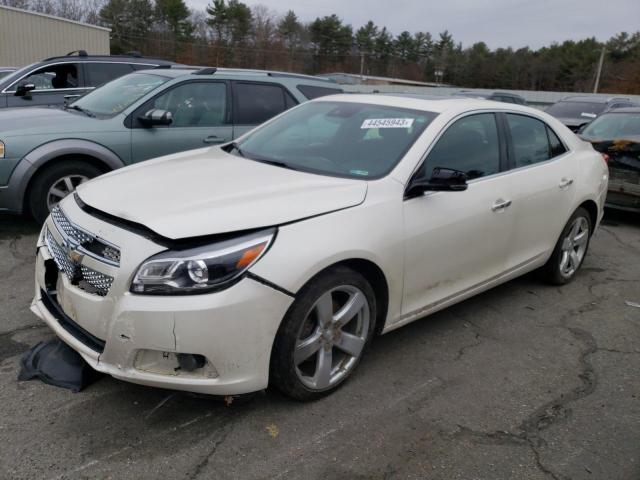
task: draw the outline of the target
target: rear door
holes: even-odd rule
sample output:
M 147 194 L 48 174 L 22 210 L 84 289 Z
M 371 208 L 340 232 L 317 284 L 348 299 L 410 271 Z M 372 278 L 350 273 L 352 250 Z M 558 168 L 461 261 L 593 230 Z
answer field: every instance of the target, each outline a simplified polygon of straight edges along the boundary
M 271 118 L 294 106 L 298 103 L 285 87 L 277 83 L 236 81 L 233 84 L 233 136 L 236 138 Z
M 169 154 L 232 141 L 233 128 L 230 122 L 228 83 L 224 81 L 206 80 L 195 80 L 174 85 L 147 102 L 133 113 L 131 118 L 132 132 L 132 160 L 135 162 Z M 161 109 L 171 113 L 173 121 L 169 126 L 147 127 L 138 121 L 138 117 L 153 109 Z
M 524 114 L 507 113 L 501 115 L 509 141 L 509 172 L 506 176 L 510 179 L 512 202 L 512 209 L 515 223 L 514 234 L 509 247 L 509 267 L 515 267 L 539 260 L 552 250 L 563 228 L 571 213 L 570 209 L 575 191 L 576 158 L 574 154 L 568 150 L 554 131 L 542 120 Z
M 506 147 L 495 113 L 476 113 L 461 118 L 449 126 L 437 141 L 415 175 L 420 178 L 429 179 L 434 168 L 443 167 L 463 171 L 469 176 L 468 189 L 460 192 L 429 192 L 419 197 L 407 199 L 404 203 L 405 243 L 405 271 L 402 315 L 413 316 L 500 276 L 505 270 L 506 254 L 513 229 L 514 215 L 509 206 L 510 180 L 501 173 L 506 163 Z
M 81 64 L 74 62 L 62 62 L 38 68 L 34 70 L 7 88 L 7 107 L 60 105 L 65 102 L 65 96 L 77 96 L 85 93 L 87 89 L 84 84 L 84 78 Z M 14 96 L 17 86 L 23 84 L 34 84 L 36 89 L 24 96 Z

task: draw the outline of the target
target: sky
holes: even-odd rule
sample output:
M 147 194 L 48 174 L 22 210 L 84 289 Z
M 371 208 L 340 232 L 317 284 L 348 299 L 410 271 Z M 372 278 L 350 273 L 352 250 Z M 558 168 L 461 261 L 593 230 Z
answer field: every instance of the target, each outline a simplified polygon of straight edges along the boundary
M 386 26 L 395 35 L 405 30 L 412 32 L 427 31 L 437 38 L 437 34 L 445 29 L 452 33 L 455 42 L 462 42 L 465 47 L 482 40 L 491 48 L 510 46 L 516 48 L 527 46 L 535 49 L 552 43 L 572 39 L 576 40 L 594 36 L 603 41 L 621 31 L 633 32 L 640 29 L 640 0 L 406 0 L 297 0 L 288 2 L 283 0 L 241 0 L 251 6 L 262 4 L 281 16 L 289 9 L 294 10 L 301 21 L 308 22 L 318 17 L 334 13 L 356 29 L 370 20 L 381 26 Z M 190 7 L 203 10 L 211 0 L 185 0 Z

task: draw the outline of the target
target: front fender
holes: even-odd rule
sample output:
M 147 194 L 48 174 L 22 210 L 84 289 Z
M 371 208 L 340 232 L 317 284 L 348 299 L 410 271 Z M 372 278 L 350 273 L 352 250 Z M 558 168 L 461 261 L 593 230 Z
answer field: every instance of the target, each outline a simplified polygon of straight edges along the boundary
M 20 214 L 23 210 L 24 198 L 29 183 L 38 170 L 50 162 L 62 156 L 73 155 L 85 155 L 90 156 L 100 161 L 111 170 L 123 167 L 125 163 L 112 151 L 102 145 L 87 140 L 77 139 L 66 139 L 53 141 L 39 146 L 29 152 L 18 163 L 11 174 L 8 184 L 0 193 L 1 201 L 0 209 Z

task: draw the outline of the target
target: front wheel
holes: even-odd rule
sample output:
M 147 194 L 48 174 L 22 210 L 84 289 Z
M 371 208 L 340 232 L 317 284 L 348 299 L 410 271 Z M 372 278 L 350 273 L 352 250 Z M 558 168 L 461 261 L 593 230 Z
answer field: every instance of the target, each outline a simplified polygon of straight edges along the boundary
M 276 337 L 271 362 L 271 381 L 277 388 L 290 397 L 300 400 L 313 400 L 334 391 L 349 377 L 358 365 L 375 329 L 376 303 L 373 289 L 364 277 L 351 269 L 339 266 L 322 273 L 301 290 L 285 317 Z
M 33 218 L 40 224 L 44 222 L 52 208 L 56 205 L 65 197 L 73 192 L 78 185 L 103 173 L 98 167 L 81 160 L 70 160 L 57 162 L 39 172 L 34 180 L 29 192 L 28 203 L 30 212 Z
M 567 223 L 557 242 L 553 252 L 549 260 L 540 270 L 541 277 L 546 281 L 555 285 L 561 285 L 570 282 L 575 276 L 583 262 L 587 252 L 591 235 L 593 228 L 590 215 L 586 209 L 581 207 L 576 210 Z

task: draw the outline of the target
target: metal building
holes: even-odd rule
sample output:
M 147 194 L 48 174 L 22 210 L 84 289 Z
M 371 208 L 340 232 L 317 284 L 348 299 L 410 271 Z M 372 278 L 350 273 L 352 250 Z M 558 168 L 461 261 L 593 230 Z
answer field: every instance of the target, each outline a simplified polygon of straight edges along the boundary
M 0 6 L 0 66 L 9 66 L 20 67 L 53 56 L 63 55 L 71 51 L 80 50 L 85 50 L 90 54 L 110 54 L 110 48 L 109 41 L 110 29 L 11 7 Z

